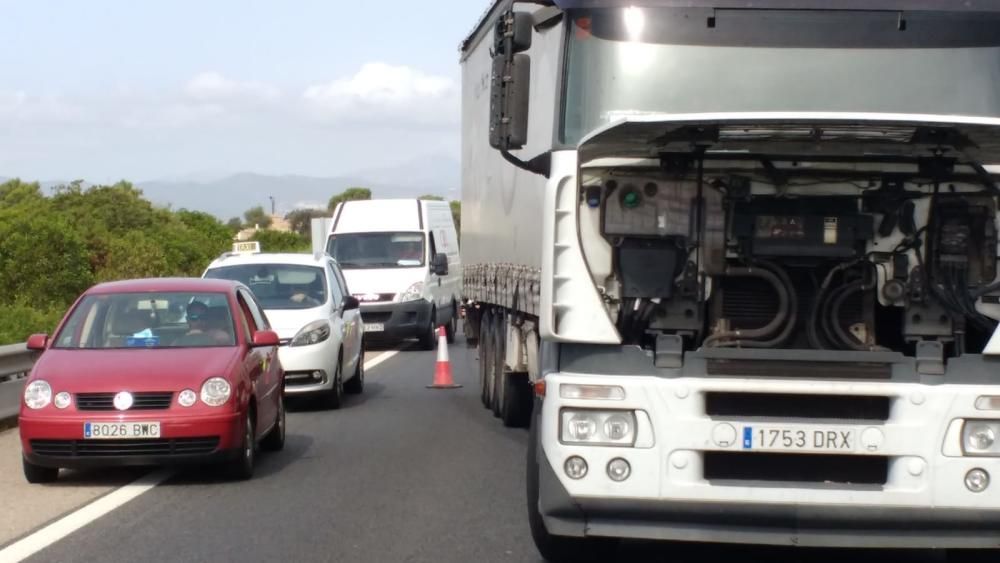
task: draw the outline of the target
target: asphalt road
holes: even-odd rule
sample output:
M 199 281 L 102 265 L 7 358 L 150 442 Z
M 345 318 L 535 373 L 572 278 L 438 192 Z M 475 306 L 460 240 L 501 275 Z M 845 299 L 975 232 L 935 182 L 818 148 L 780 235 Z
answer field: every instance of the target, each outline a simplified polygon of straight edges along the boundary
M 24 386 L 24 380 L 19 380 L 9 381 L 0 383 L 0 425 L 3 425 L 6 420 L 17 415 Z
M 260 457 L 257 475 L 249 482 L 231 483 L 203 470 L 183 471 L 30 558 L 34 562 L 234 561 L 455 562 L 539 562 L 525 518 L 523 466 L 527 435 L 525 430 L 505 429 L 479 402 L 475 374 L 475 351 L 459 343 L 450 348 L 456 381 L 466 386 L 457 390 L 429 390 L 435 362 L 434 352 L 402 351 L 369 371 L 364 395 L 349 398 L 341 411 L 324 411 L 299 403 L 289 417 L 286 450 Z M 615 561 L 686 563 L 706 561 L 749 562 L 864 562 L 943 561 L 932 554 L 783 550 L 767 550 L 745 547 L 681 547 L 651 543 L 625 543 Z M 92 475 L 65 474 L 57 486 L 73 488 L 76 478 L 82 487 Z M 120 477 L 122 486 L 136 477 L 134 473 Z

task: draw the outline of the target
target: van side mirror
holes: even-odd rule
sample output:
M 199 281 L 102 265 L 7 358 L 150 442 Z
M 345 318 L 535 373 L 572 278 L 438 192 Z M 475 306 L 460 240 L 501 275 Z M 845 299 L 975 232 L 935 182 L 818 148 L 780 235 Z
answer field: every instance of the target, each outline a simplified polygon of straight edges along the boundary
M 360 301 L 355 297 L 350 295 L 346 295 L 343 300 L 343 310 L 345 311 L 359 309 L 360 307 Z
M 494 56 L 491 75 L 491 83 L 489 140 L 492 147 L 502 151 L 522 149 L 527 142 L 528 117 L 530 82 L 530 57 L 522 52 L 530 49 L 533 30 L 533 18 L 529 13 L 509 11 L 500 17 L 494 30 Z
M 447 254 L 441 253 L 437 253 L 432 257 L 431 265 L 432 273 L 436 275 L 443 276 L 449 274 L 449 267 Z
M 44 333 L 37 334 L 34 334 L 29 337 L 26 344 L 26 349 L 34 351 L 44 351 L 48 342 L 48 335 Z

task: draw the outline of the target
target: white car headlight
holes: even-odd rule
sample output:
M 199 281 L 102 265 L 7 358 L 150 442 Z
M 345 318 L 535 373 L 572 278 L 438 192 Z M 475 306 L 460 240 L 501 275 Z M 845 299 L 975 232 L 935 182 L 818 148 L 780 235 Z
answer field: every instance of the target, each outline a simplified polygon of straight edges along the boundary
M 290 346 L 303 346 L 316 344 L 325 341 L 330 335 L 330 329 L 328 321 L 322 319 L 310 323 L 303 327 L 295 336 L 291 341 Z
M 401 302 L 407 302 L 422 299 L 424 287 L 424 282 L 416 282 L 400 295 L 399 300 Z
M 220 406 L 226 403 L 231 395 L 231 387 L 228 381 L 221 377 L 214 377 L 205 381 L 201 390 L 201 401 L 210 406 Z
M 998 440 L 1000 436 L 1000 420 L 967 420 L 964 425 L 962 443 L 964 454 L 971 456 L 979 456 L 1000 457 L 1000 444 Z
M 563 409 L 561 413 L 561 421 L 560 440 L 567 444 L 581 444 L 603 446 L 633 446 L 636 439 L 636 418 L 634 412 L 621 410 Z
M 41 380 L 36 380 L 27 385 L 24 392 L 24 401 L 27 406 L 32 409 L 40 409 L 50 404 L 52 397 L 52 389 L 48 382 Z

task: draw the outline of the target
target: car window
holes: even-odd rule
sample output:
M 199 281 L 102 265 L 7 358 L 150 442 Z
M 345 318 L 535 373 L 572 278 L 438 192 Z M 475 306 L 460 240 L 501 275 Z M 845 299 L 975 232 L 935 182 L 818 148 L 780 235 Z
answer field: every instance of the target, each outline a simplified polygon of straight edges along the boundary
M 228 346 L 235 345 L 234 321 L 224 293 L 167 292 L 134 292 L 130 293 L 89 295 L 82 299 L 54 340 L 56 348 L 174 348 Z
M 343 302 L 343 299 L 346 294 L 345 292 L 331 263 L 327 263 L 328 276 L 330 276 L 331 284 L 332 298 L 335 305 L 336 306 Z
M 250 288 L 261 309 L 306 309 L 320 306 L 327 302 L 326 273 L 322 267 L 288 264 L 244 264 L 214 268 L 207 271 L 203 277 L 218 279 L 226 279 L 238 281 Z
M 350 293 L 348 285 L 341 269 L 336 263 L 331 261 L 329 264 L 331 268 L 335 275 L 335 279 L 337 280 L 344 295 L 350 295 Z
M 248 319 L 251 323 L 251 333 L 261 330 L 268 330 L 269 326 L 264 315 L 252 294 L 241 289 L 238 292 L 241 303 L 241 307 L 245 307 L 249 314 Z

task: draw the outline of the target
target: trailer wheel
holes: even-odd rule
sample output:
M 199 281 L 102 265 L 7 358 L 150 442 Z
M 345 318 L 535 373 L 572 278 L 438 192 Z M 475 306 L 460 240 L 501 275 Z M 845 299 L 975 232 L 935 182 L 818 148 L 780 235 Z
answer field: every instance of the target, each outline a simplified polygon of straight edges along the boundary
M 501 417 L 502 411 L 502 406 L 505 400 L 504 396 L 506 375 L 505 364 L 505 354 L 507 321 L 507 317 L 504 313 L 500 312 L 495 317 L 493 324 L 493 356 L 494 366 L 492 372 L 493 395 L 491 405 L 494 416 Z
M 483 311 L 479 318 L 480 322 L 479 335 L 485 335 L 478 340 L 479 369 L 481 389 L 481 402 L 485 408 L 489 408 L 491 395 L 490 391 L 491 387 L 490 371 L 492 364 L 492 353 L 490 348 L 492 343 L 490 324 L 493 316 L 487 311 Z
M 539 552 L 545 560 L 551 563 L 595 563 L 615 560 L 614 556 L 619 542 L 612 538 L 582 538 L 551 535 L 546 528 L 539 509 L 539 462 L 537 458 L 538 424 L 538 417 L 531 417 L 531 425 L 526 460 L 526 493 L 529 525 L 534 543 Z

